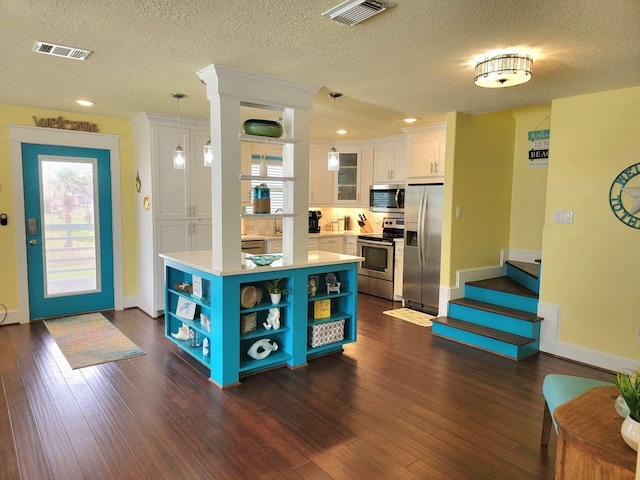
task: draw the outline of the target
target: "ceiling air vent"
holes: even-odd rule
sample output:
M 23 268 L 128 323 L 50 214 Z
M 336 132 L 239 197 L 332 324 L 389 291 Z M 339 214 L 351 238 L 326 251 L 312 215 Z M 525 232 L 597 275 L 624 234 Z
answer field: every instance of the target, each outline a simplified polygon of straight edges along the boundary
M 39 53 L 78 60 L 84 60 L 92 53 L 91 51 L 43 42 L 36 42 L 33 48 L 33 51 Z
M 382 0 L 348 0 L 323 13 L 322 15 L 338 22 L 351 26 L 361 22 L 396 5 L 395 3 Z

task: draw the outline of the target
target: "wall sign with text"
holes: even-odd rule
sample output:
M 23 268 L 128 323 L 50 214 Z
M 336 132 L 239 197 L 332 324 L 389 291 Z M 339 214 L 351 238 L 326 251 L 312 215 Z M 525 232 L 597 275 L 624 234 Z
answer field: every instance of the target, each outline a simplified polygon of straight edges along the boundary
M 548 166 L 549 145 L 550 129 L 544 130 L 528 131 L 529 148 L 528 155 L 528 167 L 544 167 Z
M 640 229 L 640 163 L 625 168 L 615 179 L 611 186 L 609 196 L 609 202 L 613 212 L 619 220 L 628 226 L 636 229 Z
M 97 124 L 90 122 L 82 121 L 68 120 L 61 116 L 57 117 L 43 118 L 33 117 L 34 122 L 37 127 L 81 131 L 93 133 L 98 133 L 99 129 Z

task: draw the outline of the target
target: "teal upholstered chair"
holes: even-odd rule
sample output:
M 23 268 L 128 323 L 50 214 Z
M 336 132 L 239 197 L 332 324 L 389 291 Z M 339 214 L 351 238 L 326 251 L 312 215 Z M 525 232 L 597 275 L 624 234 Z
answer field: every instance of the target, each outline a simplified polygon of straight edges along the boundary
M 553 416 L 555 409 L 559 406 L 589 390 L 596 387 L 607 386 L 612 386 L 612 382 L 607 382 L 567 375 L 550 374 L 545 377 L 542 388 L 545 401 L 545 408 L 541 439 L 541 444 L 546 446 L 549 442 L 551 427 L 552 423 L 557 433 L 557 425 Z

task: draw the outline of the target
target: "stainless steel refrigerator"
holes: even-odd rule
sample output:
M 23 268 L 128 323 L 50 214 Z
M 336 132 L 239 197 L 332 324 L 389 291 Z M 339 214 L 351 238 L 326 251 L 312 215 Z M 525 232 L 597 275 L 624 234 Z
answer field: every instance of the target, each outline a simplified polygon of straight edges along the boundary
M 443 184 L 431 184 L 427 185 L 407 185 L 405 192 L 405 236 L 403 278 L 403 297 L 406 307 L 434 314 L 438 314 L 440 276 L 443 188 Z

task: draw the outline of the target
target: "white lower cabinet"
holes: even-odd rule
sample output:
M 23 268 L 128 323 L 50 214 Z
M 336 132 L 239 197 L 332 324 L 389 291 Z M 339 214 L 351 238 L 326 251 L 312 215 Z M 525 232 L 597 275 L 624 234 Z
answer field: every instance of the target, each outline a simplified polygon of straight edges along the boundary
M 308 249 L 309 251 L 314 250 L 319 250 L 319 239 L 317 238 L 309 238 L 308 241 Z
M 344 254 L 343 236 L 337 236 L 339 237 L 320 238 L 319 243 L 319 250 L 324 251 L 337 253 Z
M 394 301 L 402 301 L 403 279 L 403 272 L 404 250 L 404 241 L 403 237 L 398 239 L 394 239 L 395 252 L 394 261 Z
M 267 239 L 266 246 L 266 250 L 268 254 L 278 253 L 282 253 L 282 239 Z
M 356 256 L 357 254 L 357 237 L 353 236 L 345 236 L 343 242 L 343 252 L 344 254 Z

